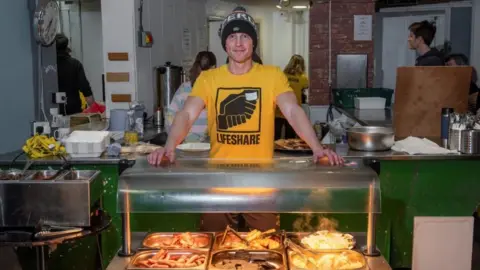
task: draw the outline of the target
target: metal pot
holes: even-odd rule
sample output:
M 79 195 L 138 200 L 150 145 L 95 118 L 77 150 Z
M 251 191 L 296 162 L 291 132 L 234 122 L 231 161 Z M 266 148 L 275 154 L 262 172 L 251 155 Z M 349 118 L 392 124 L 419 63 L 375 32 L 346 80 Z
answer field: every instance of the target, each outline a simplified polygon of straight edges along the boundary
M 352 127 L 347 130 L 348 143 L 349 147 L 355 150 L 364 151 L 384 151 L 388 150 L 393 146 L 394 142 L 394 132 L 392 128 L 371 126 L 366 126 L 362 127 Z

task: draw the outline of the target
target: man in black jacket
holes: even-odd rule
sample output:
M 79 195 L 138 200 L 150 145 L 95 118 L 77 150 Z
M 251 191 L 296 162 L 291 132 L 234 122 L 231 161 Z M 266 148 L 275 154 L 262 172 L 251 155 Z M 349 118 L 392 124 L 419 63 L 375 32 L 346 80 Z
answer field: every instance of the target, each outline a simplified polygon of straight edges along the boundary
M 94 100 L 90 85 L 85 73 L 82 63 L 78 60 L 70 56 L 70 50 L 68 46 L 68 38 L 62 34 L 57 34 L 56 37 L 57 61 L 58 82 L 59 92 L 66 92 L 67 102 L 66 106 L 60 106 L 60 113 L 64 115 L 69 115 L 82 112 L 82 106 L 79 91 L 83 94 L 89 106 L 93 104 Z
M 416 22 L 409 26 L 410 33 L 408 38 L 409 48 L 416 51 L 419 56 L 417 57 L 415 66 L 444 66 L 444 58 L 443 54 L 436 49 L 429 47 L 434 39 L 436 31 L 436 28 L 434 24 L 427 21 L 423 21 L 421 22 Z

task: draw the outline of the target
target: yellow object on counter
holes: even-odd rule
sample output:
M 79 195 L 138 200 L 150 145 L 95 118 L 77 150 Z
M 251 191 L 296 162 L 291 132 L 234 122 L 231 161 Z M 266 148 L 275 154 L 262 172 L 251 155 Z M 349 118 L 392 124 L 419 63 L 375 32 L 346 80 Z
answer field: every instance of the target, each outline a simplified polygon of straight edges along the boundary
M 86 99 L 82 92 L 80 90 L 79 93 L 80 98 L 81 102 L 81 105 L 82 111 L 86 109 L 88 104 L 87 103 Z
M 56 138 L 43 135 L 39 135 L 37 134 L 27 140 L 25 144 L 22 149 L 29 157 L 34 158 L 42 158 L 50 156 L 66 155 L 65 147 L 61 145 L 62 144 L 54 139 Z
M 126 145 L 133 145 L 137 143 L 138 143 L 139 137 L 137 132 L 135 131 L 125 131 L 124 136 L 124 141 Z

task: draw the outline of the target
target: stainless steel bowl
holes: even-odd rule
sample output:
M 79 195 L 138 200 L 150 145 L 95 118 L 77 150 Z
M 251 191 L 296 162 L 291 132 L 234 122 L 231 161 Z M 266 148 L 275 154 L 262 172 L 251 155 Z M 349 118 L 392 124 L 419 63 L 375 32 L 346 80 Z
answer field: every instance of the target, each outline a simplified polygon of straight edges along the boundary
M 394 142 L 394 132 L 392 128 L 371 126 L 366 126 L 362 127 L 353 127 L 347 130 L 348 143 L 349 147 L 355 150 L 364 151 L 384 151 L 388 150 L 393 146 Z

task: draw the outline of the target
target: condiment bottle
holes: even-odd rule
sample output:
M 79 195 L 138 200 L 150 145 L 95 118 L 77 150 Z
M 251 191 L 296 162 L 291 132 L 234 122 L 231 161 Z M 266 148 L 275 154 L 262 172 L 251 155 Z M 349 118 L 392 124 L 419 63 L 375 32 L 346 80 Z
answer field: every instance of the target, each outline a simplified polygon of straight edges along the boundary
M 441 115 L 441 142 L 443 147 L 447 148 L 448 146 L 449 133 L 450 121 L 450 116 L 454 111 L 454 109 L 452 108 L 442 108 Z

